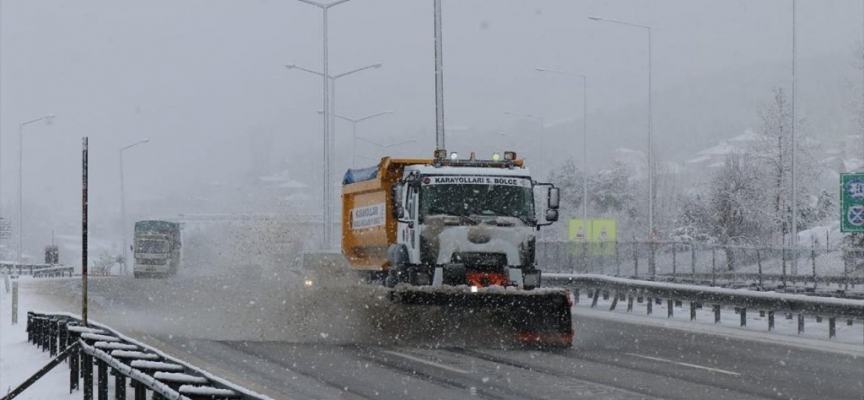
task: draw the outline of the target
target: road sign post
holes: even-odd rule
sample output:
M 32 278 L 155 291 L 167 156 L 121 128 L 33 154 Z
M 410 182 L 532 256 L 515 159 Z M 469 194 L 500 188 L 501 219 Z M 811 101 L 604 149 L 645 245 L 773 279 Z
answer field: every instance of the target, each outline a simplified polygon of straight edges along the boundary
M 864 173 L 845 173 L 841 175 L 841 232 L 848 233 L 864 233 Z

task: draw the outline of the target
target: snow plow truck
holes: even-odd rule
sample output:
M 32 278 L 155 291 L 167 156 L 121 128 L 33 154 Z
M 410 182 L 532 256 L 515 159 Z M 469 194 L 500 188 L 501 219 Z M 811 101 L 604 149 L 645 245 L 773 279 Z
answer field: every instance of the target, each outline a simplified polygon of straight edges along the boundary
M 388 287 L 391 301 L 419 307 L 428 306 L 444 307 L 448 312 L 485 311 L 518 342 L 558 347 L 570 347 L 573 336 L 570 309 L 572 302 L 569 292 L 562 288 L 541 288 L 542 274 L 535 264 L 537 231 L 558 220 L 559 190 L 552 185 L 533 181 L 528 170 L 514 152 L 495 153 L 489 160 L 476 160 L 473 152 L 469 159 L 460 159 L 457 153 L 448 154 L 446 150 L 436 150 L 432 159 L 403 159 L 384 157 L 377 166 L 364 169 L 349 169 L 342 180 L 342 251 L 352 268 L 371 282 L 381 282 Z M 538 221 L 535 210 L 535 192 L 545 199 L 544 221 Z

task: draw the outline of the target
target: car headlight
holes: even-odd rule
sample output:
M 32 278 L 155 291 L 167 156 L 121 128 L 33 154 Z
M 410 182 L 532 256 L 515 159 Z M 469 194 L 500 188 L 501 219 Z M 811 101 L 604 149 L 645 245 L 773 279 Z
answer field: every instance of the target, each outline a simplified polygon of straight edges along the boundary
M 304 283 L 306 287 L 310 287 L 313 286 L 313 281 L 309 279 L 306 279 Z

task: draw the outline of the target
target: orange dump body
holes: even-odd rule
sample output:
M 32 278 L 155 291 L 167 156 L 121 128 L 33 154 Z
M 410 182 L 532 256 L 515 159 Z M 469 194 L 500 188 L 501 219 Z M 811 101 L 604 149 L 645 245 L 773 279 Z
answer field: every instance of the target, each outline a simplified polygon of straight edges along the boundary
M 432 165 L 433 159 L 392 159 L 384 156 L 379 164 L 376 179 L 342 185 L 342 251 L 353 269 L 379 271 L 386 270 L 388 266 L 386 254 L 388 247 L 397 241 L 397 230 L 398 222 L 393 214 L 394 205 L 391 198 L 393 186 L 398 183 L 406 166 L 413 165 Z

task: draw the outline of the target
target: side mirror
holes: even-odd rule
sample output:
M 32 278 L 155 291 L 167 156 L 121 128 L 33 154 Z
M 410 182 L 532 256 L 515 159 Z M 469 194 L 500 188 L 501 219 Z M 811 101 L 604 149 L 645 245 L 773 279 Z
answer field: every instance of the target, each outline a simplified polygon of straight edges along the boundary
M 559 188 L 553 187 L 548 188 L 548 208 L 552 210 L 556 210 L 559 208 L 560 200 L 560 193 Z M 547 214 L 547 220 L 548 218 L 548 212 Z M 557 216 L 556 219 L 557 221 Z
M 397 204 L 395 208 L 395 212 L 397 220 L 401 220 L 405 218 L 405 210 L 403 205 L 401 204 Z
M 546 211 L 546 215 L 545 217 L 547 222 L 553 222 L 558 221 L 559 217 L 559 213 L 557 209 L 549 209 Z

